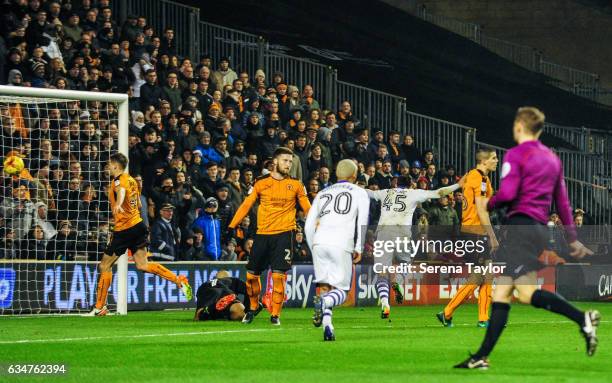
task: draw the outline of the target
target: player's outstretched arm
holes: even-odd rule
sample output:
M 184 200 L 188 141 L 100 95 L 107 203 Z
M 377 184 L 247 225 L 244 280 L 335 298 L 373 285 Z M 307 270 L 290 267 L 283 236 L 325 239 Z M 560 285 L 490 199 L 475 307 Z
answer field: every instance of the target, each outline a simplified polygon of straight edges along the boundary
M 304 232 L 306 239 L 306 241 L 311 251 L 312 251 L 312 243 L 316 229 L 319 212 L 319 202 L 320 198 L 319 197 L 321 193 L 319 193 L 315 198 L 308 212 L 304 228 Z
M 361 255 L 363 251 L 363 243 L 365 239 L 365 233 L 367 229 L 370 202 L 367 193 L 359 193 L 360 197 L 358 203 L 357 230 L 356 242 L 355 247 L 353 258 L 353 263 L 358 263 L 361 259 Z
M 310 201 L 309 201 L 307 196 L 305 187 L 302 182 L 299 182 L 299 187 L 297 191 L 297 199 L 298 203 L 305 214 L 309 214 L 308 213 L 311 207 Z
M 245 199 L 235 214 L 228 226 L 231 229 L 235 229 L 249 212 L 251 208 L 256 201 L 258 197 L 258 192 L 257 183 L 254 184 L 252 192 Z

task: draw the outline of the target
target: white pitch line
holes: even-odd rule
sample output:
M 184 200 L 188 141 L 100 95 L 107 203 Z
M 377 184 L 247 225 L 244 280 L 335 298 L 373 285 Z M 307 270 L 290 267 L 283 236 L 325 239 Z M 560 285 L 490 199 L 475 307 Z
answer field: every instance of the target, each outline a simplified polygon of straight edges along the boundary
M 15 344 L 38 343 L 65 342 L 100 340 L 121 339 L 131 339 L 155 337 L 189 336 L 206 335 L 212 335 L 232 333 L 243 333 L 269 331 L 277 331 L 279 330 L 265 329 L 248 329 L 244 330 L 231 330 L 209 331 L 188 332 L 184 332 L 160 334 L 161 333 L 153 334 L 121 335 L 113 336 L 64 338 L 48 339 L 27 339 L 11 341 L 0 341 L 0 344 Z
M 297 330 L 301 331 L 308 330 L 316 330 L 312 327 L 291 327 L 287 328 L 279 328 L 273 329 L 267 328 L 236 330 L 202 331 L 190 332 L 166 333 L 126 335 L 91 337 L 57 338 L 55 339 L 27 339 L 8 341 L 0 341 L 0 345 L 39 343 L 70 342 L 103 340 L 122 339 L 133 339 L 159 337 L 194 336 L 207 335 L 213 335 L 237 333 L 252 333 L 257 332 L 280 331 Z M 396 326 L 391 325 L 383 326 L 353 326 L 339 327 L 339 329 L 379 329 L 383 328 L 394 329 L 402 329 L 437 328 L 441 328 L 441 325 L 432 325 L 428 324 L 419 326 Z M 555 321 L 540 321 L 518 322 L 509 322 L 508 325 L 553 324 L 569 324 L 573 322 L 569 321 L 557 320 Z M 465 323 L 455 324 L 455 327 L 475 327 L 475 324 Z M 610 323 L 611 321 L 600 321 L 600 323 Z

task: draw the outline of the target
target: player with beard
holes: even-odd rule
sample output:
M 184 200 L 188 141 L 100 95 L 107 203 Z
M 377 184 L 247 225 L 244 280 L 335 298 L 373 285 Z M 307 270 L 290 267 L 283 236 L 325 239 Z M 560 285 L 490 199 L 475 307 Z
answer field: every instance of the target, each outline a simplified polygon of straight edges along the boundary
M 256 201 L 260 203 L 257 212 L 257 231 L 255 237 L 251 256 L 246 267 L 247 271 L 246 290 L 249 297 L 249 310 L 243 318 L 243 323 L 251 323 L 263 307 L 260 301 L 261 287 L 260 274 L 268 269 L 272 268 L 273 289 L 271 309 L 271 324 L 280 325 L 279 317 L 285 297 L 286 273 L 291 267 L 293 255 L 293 244 L 296 226 L 296 204 L 299 204 L 305 215 L 311 207 L 302 181 L 289 176 L 294 157 L 291 149 L 284 147 L 280 147 L 273 153 L 274 170 L 268 174 L 257 179 L 250 192 L 239 208 L 229 225 L 229 229 L 236 228 L 247 214 Z

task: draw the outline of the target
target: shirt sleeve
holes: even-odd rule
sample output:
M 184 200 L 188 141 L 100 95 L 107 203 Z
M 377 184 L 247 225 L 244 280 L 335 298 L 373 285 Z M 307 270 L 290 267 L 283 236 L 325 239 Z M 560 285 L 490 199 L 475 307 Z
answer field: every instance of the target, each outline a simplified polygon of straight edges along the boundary
M 358 209 L 357 226 L 357 234 L 355 244 L 355 252 L 362 253 L 363 251 L 363 243 L 365 238 L 365 234 L 367 230 L 368 219 L 369 213 L 369 209 L 370 201 L 366 193 L 359 193 L 361 197 L 359 201 Z
M 517 160 L 513 158 L 512 152 L 508 152 L 505 157 L 502 165 L 500 186 L 498 192 L 488 201 L 488 210 L 492 210 L 510 202 L 516 199 L 520 185 L 521 179 L 521 171 L 520 164 Z
M 305 187 L 302 182 L 298 181 L 297 182 L 298 185 L 297 190 L 297 197 L 298 203 L 303 211 L 304 211 L 304 214 L 308 214 L 309 211 L 311 207 L 310 201 L 308 200 Z
M 259 195 L 259 187 L 257 181 L 253 186 L 252 191 L 245 199 L 235 214 L 233 218 L 228 226 L 230 229 L 234 229 L 244 218 L 249 212 L 254 203 L 256 202 Z
M 386 197 L 388 190 L 379 190 L 375 191 L 367 189 L 365 189 L 365 190 L 367 194 L 368 198 L 373 199 L 377 201 L 381 201 Z
M 306 239 L 308 245 L 312 252 L 312 245 L 316 229 L 318 214 L 319 216 L 319 202 L 321 193 L 318 193 L 314 200 L 310 209 L 307 215 L 304 228 L 304 232 Z
M 563 168 L 560 164 L 559 176 L 554 191 L 554 195 L 553 195 L 557 211 L 566 231 L 568 238 L 568 243 L 574 242 L 577 238 L 576 229 L 574 223 L 570 204 L 563 174 Z

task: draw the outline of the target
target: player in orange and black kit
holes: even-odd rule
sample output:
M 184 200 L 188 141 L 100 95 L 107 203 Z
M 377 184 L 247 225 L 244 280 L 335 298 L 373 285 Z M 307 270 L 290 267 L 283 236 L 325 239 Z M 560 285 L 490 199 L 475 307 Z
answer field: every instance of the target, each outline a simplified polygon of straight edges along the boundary
M 496 251 L 499 245 L 492 228 L 485 202 L 494 194 L 488 174 L 497 168 L 498 160 L 495 150 L 479 149 L 476 153 L 477 167 L 468 172 L 463 190 L 463 196 L 461 235 L 462 239 L 472 241 L 486 241 L 484 253 L 477 253 L 466 255 L 466 261 L 478 265 L 484 265 L 491 262 L 491 254 Z M 488 310 L 491 302 L 491 289 L 492 276 L 472 273 L 469 277 L 466 285 L 462 286 L 457 293 L 441 312 L 436 315 L 439 321 L 446 327 L 452 327 L 452 316 L 455 310 L 479 287 L 478 306 L 478 327 L 487 327 L 489 316 Z
M 257 212 L 257 231 L 253 245 L 252 254 L 248 261 L 246 286 L 250 304 L 250 309 L 243 318 L 243 323 L 251 323 L 263 307 L 260 301 L 261 286 L 260 273 L 271 267 L 272 271 L 273 285 L 271 323 L 275 325 L 280 325 L 279 317 L 285 296 L 286 271 L 290 270 L 293 254 L 293 244 L 296 226 L 296 202 L 307 215 L 310 205 L 303 183 L 289 176 L 293 160 L 293 153 L 289 148 L 281 147 L 274 152 L 274 171 L 257 179 L 250 193 L 239 208 L 229 225 L 230 230 L 236 228 L 247 214 L 255 202 L 259 200 L 259 206 Z
M 125 172 L 128 162 L 127 157 L 119 152 L 109 157 L 110 169 L 113 180 L 110 186 L 109 198 L 114 220 L 114 229 L 104 255 L 98 266 L 100 274 L 96 291 L 97 297 L 95 306 L 87 316 L 105 316 L 109 311 L 106 305 L 108 290 L 112 283 L 112 266 L 128 249 L 132 252 L 134 261 L 138 270 L 155 274 L 176 284 L 183 292 L 188 300 L 192 300 L 192 292 L 186 277 L 182 275 L 178 276 L 160 264 L 147 261 L 148 229 L 145 225 L 140 215 L 140 192 L 138 184 L 130 175 Z

